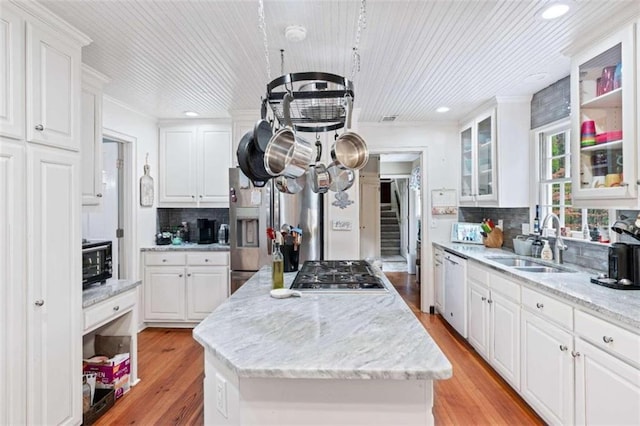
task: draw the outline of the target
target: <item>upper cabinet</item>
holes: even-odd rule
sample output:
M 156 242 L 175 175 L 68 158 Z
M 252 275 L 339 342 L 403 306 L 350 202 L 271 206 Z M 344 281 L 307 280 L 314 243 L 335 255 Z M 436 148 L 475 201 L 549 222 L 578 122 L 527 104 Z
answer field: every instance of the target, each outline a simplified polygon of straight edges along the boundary
M 8 8 L 3 8 L 0 18 L 0 64 L 3 64 L 0 68 L 0 136 L 18 139 L 24 139 L 24 31 L 24 21 L 22 17 Z
M 494 100 L 491 107 L 474 116 L 460 131 L 461 167 L 459 200 L 461 205 L 512 207 L 524 207 L 528 204 L 529 153 L 528 146 L 530 114 L 530 97 L 501 97 Z
M 109 80 L 104 75 L 83 64 L 82 69 L 81 112 L 81 135 L 82 205 L 99 205 L 102 197 L 102 106 L 103 86 Z
M 26 68 L 27 72 L 26 85 L 27 102 L 26 109 L 27 141 L 59 148 L 74 150 L 80 150 L 79 125 L 78 120 L 80 85 L 80 51 L 46 27 L 41 27 L 26 23 Z
M 635 27 L 631 26 L 572 57 L 571 80 L 572 127 L 572 159 L 572 191 L 574 204 L 578 206 L 601 207 L 637 207 L 637 191 L 636 114 Z
M 232 165 L 231 153 L 232 149 L 230 124 L 208 124 L 204 125 L 185 125 L 160 128 L 159 157 L 160 162 L 159 171 L 159 207 L 217 207 L 228 208 L 228 193 L 229 189 L 228 170 Z

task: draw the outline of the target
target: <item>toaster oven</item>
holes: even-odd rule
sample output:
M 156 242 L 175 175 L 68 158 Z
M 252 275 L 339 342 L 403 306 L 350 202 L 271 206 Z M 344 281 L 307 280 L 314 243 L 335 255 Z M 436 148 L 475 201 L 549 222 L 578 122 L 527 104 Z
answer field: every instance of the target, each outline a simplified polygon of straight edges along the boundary
M 107 279 L 112 277 L 112 241 L 87 241 L 82 243 L 82 266 L 83 288 L 95 283 L 105 283 Z

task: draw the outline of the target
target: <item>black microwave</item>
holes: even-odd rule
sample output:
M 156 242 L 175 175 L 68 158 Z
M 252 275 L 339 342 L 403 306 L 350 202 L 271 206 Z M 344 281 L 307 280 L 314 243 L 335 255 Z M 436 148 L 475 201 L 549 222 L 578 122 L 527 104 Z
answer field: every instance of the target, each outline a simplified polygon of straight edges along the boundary
M 98 282 L 105 283 L 107 279 L 112 277 L 112 241 L 88 241 L 82 243 L 82 266 L 83 288 Z

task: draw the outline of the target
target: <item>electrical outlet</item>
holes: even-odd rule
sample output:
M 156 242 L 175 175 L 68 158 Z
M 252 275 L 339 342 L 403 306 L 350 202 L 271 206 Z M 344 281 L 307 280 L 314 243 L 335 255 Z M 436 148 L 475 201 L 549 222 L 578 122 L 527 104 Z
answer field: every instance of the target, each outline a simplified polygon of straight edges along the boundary
M 497 225 L 500 229 L 504 229 L 503 225 L 503 221 L 501 218 L 499 221 L 498 219 L 498 223 Z
M 228 417 L 227 408 L 227 397 L 226 380 L 220 375 L 216 373 L 216 406 L 218 411 L 226 418 Z

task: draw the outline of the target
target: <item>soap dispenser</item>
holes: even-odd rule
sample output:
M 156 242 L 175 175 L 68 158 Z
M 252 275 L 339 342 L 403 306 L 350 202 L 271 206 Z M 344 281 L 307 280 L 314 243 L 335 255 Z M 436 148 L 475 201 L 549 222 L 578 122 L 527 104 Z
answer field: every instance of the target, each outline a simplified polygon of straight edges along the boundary
M 542 240 L 544 241 L 544 245 L 541 252 L 541 259 L 546 260 L 552 260 L 553 258 L 553 254 L 551 249 L 549 245 L 549 241 L 547 240 Z

